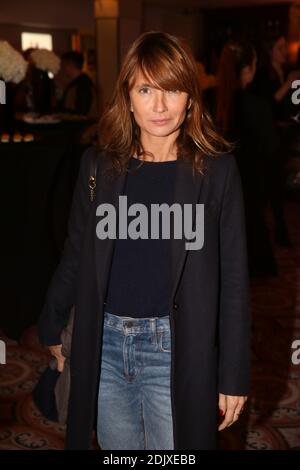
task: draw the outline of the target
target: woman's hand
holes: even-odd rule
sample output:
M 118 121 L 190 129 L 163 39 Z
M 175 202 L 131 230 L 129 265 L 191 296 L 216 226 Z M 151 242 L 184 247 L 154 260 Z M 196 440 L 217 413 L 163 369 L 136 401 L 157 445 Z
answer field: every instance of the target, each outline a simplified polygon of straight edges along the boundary
M 63 371 L 65 358 L 62 354 L 61 349 L 62 351 L 62 344 L 58 345 L 49 346 L 49 348 L 51 355 L 55 357 L 57 360 L 57 369 L 60 373 L 61 372 Z
M 247 400 L 247 396 L 236 396 L 226 395 L 219 393 L 219 406 L 220 414 L 225 417 L 220 425 L 219 424 L 218 430 L 221 431 L 232 424 L 238 420 L 240 414 L 243 410 L 243 408 Z

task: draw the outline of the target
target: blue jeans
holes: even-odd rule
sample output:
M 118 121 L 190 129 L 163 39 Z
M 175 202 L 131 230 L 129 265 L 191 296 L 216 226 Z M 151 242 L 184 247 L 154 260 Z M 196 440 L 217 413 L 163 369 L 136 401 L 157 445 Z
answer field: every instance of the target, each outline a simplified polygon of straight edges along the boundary
M 173 430 L 170 389 L 171 377 L 171 337 L 169 316 L 148 318 L 134 318 L 117 316 L 105 311 L 104 320 L 101 365 L 98 401 L 98 412 L 97 435 L 99 445 L 104 450 L 173 450 Z

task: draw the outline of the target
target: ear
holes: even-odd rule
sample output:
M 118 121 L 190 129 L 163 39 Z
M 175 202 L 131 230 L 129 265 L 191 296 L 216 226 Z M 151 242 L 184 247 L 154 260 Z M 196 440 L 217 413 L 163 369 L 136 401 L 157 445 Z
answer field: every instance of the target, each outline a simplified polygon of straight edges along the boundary
M 192 104 L 192 101 L 190 97 L 189 102 L 187 109 L 188 110 L 189 110 Z
M 130 105 L 130 111 L 133 112 L 133 107 L 131 102 Z

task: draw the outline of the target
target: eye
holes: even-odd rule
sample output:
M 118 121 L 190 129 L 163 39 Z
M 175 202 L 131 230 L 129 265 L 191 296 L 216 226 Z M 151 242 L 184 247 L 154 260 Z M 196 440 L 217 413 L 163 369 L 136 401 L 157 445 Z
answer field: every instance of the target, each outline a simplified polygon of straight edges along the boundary
M 150 91 L 150 87 L 142 87 L 139 89 L 139 93 L 142 94 L 148 94 Z
M 180 94 L 180 90 L 167 90 L 167 93 L 172 94 Z

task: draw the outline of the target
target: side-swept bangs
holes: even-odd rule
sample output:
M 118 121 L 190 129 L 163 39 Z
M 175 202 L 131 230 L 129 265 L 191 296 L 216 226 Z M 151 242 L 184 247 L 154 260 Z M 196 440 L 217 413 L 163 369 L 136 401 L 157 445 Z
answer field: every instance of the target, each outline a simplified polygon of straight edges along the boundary
M 188 54 L 183 55 L 176 43 L 174 44 L 166 43 L 163 35 L 161 40 L 154 43 L 149 35 L 149 40 L 141 43 L 137 49 L 135 54 L 130 62 L 128 69 L 129 76 L 124 78 L 129 90 L 131 89 L 137 72 L 140 71 L 151 84 L 159 89 L 168 90 L 180 90 L 192 95 L 198 94 L 200 90 L 200 84 L 198 80 L 197 70 L 194 67 L 194 63 L 189 60 Z

